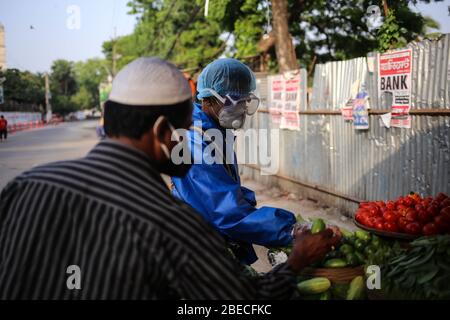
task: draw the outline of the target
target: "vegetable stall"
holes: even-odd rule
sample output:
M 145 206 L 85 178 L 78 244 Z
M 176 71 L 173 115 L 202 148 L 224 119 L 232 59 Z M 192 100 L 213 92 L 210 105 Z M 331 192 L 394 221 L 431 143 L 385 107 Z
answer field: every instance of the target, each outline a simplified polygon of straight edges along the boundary
M 326 255 L 325 259 L 305 269 L 298 278 L 298 287 L 296 299 L 313 300 L 416 299 L 450 299 L 450 198 L 445 194 L 441 193 L 434 197 L 423 198 L 415 192 L 394 201 L 378 201 L 361 203 L 353 218 L 358 229 L 353 232 L 340 228 L 342 235 L 342 242 Z M 271 248 L 268 253 L 269 260 L 273 266 L 286 261 L 292 249 L 290 246 L 282 248 Z M 309 226 L 311 233 L 319 233 L 327 227 L 327 222 L 322 219 L 314 219 L 306 221 L 298 215 L 298 223 Z

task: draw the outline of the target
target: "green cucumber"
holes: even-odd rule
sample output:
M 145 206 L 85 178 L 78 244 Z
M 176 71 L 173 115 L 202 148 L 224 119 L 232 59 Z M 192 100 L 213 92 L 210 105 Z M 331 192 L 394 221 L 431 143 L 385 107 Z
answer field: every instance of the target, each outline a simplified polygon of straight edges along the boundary
M 354 244 L 356 250 L 362 251 L 366 245 L 364 241 L 360 239 L 357 239 Z
M 331 286 L 331 282 L 326 278 L 322 277 L 319 277 L 315 278 L 298 283 L 297 288 L 299 292 L 303 295 L 310 295 L 319 294 L 324 292 L 328 290 Z
M 362 276 L 358 276 L 353 279 L 350 284 L 349 291 L 348 289 L 346 300 L 360 300 L 364 299 L 365 295 L 365 286 L 364 279 Z
M 345 260 L 336 258 L 334 259 L 332 259 L 325 261 L 324 266 L 326 268 L 338 268 L 345 267 L 347 266 L 347 262 Z
M 320 295 L 320 299 L 318 300 L 331 300 L 331 294 L 330 290 L 328 290 L 324 292 Z
M 359 264 L 365 264 L 366 259 L 364 255 L 360 252 L 356 251 L 355 254 L 359 261 Z
M 348 266 L 356 266 L 360 264 L 359 259 L 356 255 L 355 253 L 348 253 L 346 256 L 346 261 Z
M 353 233 L 349 231 L 342 228 L 340 230 L 343 236 L 343 237 L 348 239 L 353 237 L 354 235 Z
M 362 230 L 357 230 L 355 233 L 356 237 L 361 240 L 367 242 L 371 239 L 371 237 L 370 233 L 367 232 Z
M 339 251 L 345 255 L 350 253 L 354 252 L 354 248 L 349 244 L 343 244 L 339 249 Z
M 325 230 L 326 226 L 323 220 L 319 218 L 315 219 L 314 218 L 313 223 L 311 229 L 311 233 L 314 234 L 318 233 L 324 230 Z

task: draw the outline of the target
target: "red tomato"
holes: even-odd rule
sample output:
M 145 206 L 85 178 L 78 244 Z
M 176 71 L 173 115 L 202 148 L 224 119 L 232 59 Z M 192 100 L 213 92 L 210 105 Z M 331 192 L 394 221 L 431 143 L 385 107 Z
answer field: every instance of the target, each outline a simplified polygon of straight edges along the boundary
M 450 229 L 450 222 L 447 217 L 442 215 L 437 215 L 439 216 L 434 217 L 434 223 L 436 227 L 439 232 L 444 232 Z
M 418 212 L 425 209 L 425 207 L 421 204 L 416 204 L 414 208 L 417 212 Z
M 421 230 L 421 227 L 419 223 L 415 222 L 410 222 L 412 223 L 407 224 L 405 228 L 405 231 L 410 234 L 414 234 L 415 235 L 420 234 Z
M 368 209 L 371 216 L 379 216 L 380 214 L 379 208 L 378 207 L 373 205 L 374 206 L 369 207 L 369 209 Z
M 392 201 L 388 201 L 386 205 L 387 209 L 392 211 L 396 209 L 396 206 L 394 202 Z
M 440 214 L 441 215 L 445 216 L 449 219 L 447 220 L 450 220 L 450 207 L 448 207 L 441 209 Z
M 446 200 L 449 197 L 446 194 L 441 192 L 442 193 L 440 193 L 436 196 L 435 200 L 442 201 Z
M 400 230 L 404 231 L 405 233 L 406 231 L 406 227 L 409 222 L 404 218 L 402 217 L 401 216 L 398 220 L 397 224 Z
M 410 197 L 406 197 L 404 200 L 404 202 L 405 206 L 410 207 L 414 205 L 415 204 L 414 200 Z
M 378 201 L 374 204 L 376 204 L 379 209 L 380 207 L 380 209 L 385 207 L 387 205 L 382 201 Z
M 392 222 L 385 222 L 384 225 L 384 230 L 392 232 L 399 232 L 399 229 L 396 223 Z
M 450 198 L 449 198 L 445 199 L 445 200 L 441 202 L 440 208 L 442 209 L 448 207 L 450 207 Z
M 375 223 L 374 227 L 379 230 L 384 230 L 384 223 L 382 220 L 380 221 L 375 222 Z
M 418 218 L 417 213 L 414 209 L 411 208 L 406 211 L 406 215 L 405 218 L 410 221 L 417 221 Z
M 428 214 L 426 210 L 423 209 L 418 211 L 417 216 L 418 221 L 424 224 L 430 221 L 431 220 L 431 216 Z
M 403 198 L 402 196 L 398 198 L 396 202 L 396 205 L 402 205 L 406 204 L 404 202 L 404 196 Z
M 429 223 L 422 227 L 422 233 L 425 235 L 434 235 L 438 233 L 439 232 L 438 229 L 434 223 Z
M 405 210 L 409 207 L 404 206 L 406 205 L 401 204 L 397 204 L 396 207 L 397 211 L 400 211 Z
M 428 214 L 432 217 L 434 217 L 438 212 L 438 207 L 437 207 L 432 204 L 428 206 L 427 209 L 426 208 Z
M 395 223 L 398 219 L 397 215 L 392 211 L 386 211 L 383 215 L 383 219 L 388 222 L 392 222 Z
M 375 226 L 375 218 L 371 217 L 368 217 L 365 222 L 366 222 L 365 225 L 371 228 L 374 228 Z
M 357 212 L 355 215 L 355 220 L 360 223 L 363 224 L 364 217 L 362 213 L 361 212 Z

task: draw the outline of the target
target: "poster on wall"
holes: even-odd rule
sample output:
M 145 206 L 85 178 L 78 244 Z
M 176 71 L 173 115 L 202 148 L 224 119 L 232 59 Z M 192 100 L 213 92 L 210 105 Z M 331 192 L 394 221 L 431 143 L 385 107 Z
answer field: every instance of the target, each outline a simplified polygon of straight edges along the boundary
M 284 101 L 282 114 L 280 128 L 283 129 L 295 130 L 299 130 L 300 124 L 299 114 L 300 98 L 300 74 L 301 73 L 297 72 L 292 74 L 287 73 L 284 77 L 285 78 L 284 93 Z
M 353 123 L 354 129 L 359 130 L 365 130 L 369 129 L 369 114 L 368 110 L 369 108 L 368 97 L 368 93 L 364 91 L 360 91 L 356 96 L 353 102 L 353 109 L 352 113 L 353 117 Z
M 273 123 L 279 124 L 281 129 L 299 130 L 300 123 L 299 114 L 300 103 L 301 77 L 299 72 L 294 73 L 290 72 L 283 75 L 270 76 L 269 78 L 271 91 L 270 94 L 270 100 L 269 111 Z
M 269 112 L 273 123 L 280 124 L 284 101 L 284 79 L 282 75 L 278 75 L 274 76 L 270 76 L 269 79 L 271 91 L 270 93 L 270 97 Z
M 343 118 L 345 122 L 352 122 L 353 120 L 353 115 L 354 99 L 349 99 L 346 103 L 341 109 L 341 111 Z
M 379 55 L 379 77 L 378 77 L 380 97 L 382 104 L 391 108 L 391 118 L 390 127 L 411 128 L 411 117 L 409 113 L 411 106 L 411 84 L 412 62 L 412 48 L 393 51 Z

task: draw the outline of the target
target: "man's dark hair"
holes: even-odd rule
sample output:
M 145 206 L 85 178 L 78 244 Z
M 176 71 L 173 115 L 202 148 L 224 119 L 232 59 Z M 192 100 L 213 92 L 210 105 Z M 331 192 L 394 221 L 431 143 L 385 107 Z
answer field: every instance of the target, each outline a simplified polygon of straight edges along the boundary
M 190 99 L 174 105 L 154 106 L 130 106 L 111 101 L 106 101 L 104 108 L 104 129 L 107 136 L 113 137 L 124 136 L 129 138 L 138 139 L 152 127 L 160 115 L 165 116 L 175 128 L 179 128 L 184 125 L 187 119 L 192 113 L 192 102 Z

